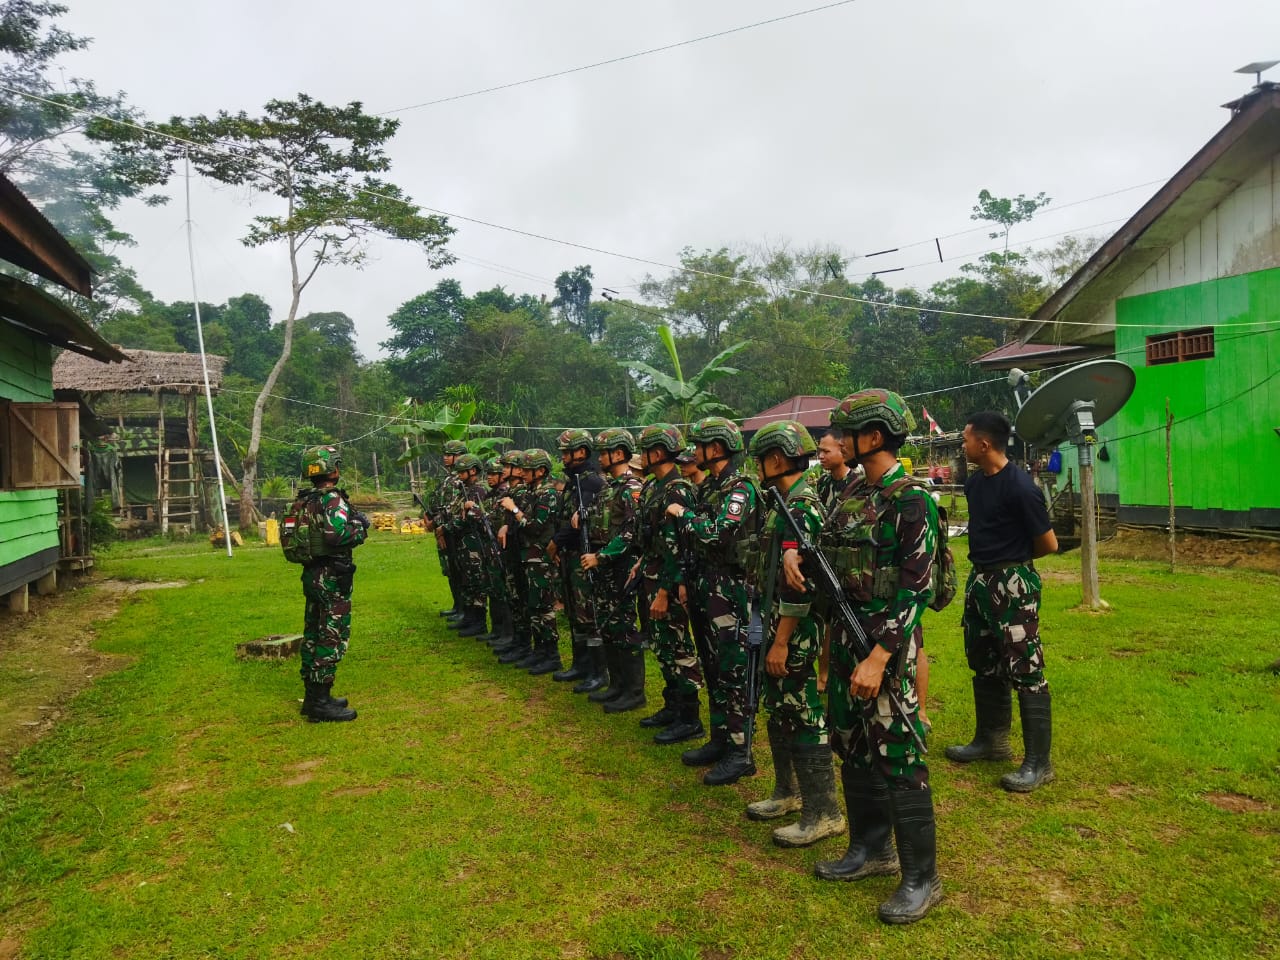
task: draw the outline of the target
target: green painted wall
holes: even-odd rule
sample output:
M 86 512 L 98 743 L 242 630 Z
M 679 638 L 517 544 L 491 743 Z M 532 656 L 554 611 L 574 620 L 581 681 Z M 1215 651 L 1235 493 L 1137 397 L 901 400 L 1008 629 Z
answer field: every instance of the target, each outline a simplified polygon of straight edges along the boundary
M 1109 449 L 1117 461 L 1121 505 L 1168 507 L 1165 457 L 1165 400 L 1168 396 L 1176 420 L 1172 442 L 1176 506 L 1200 510 L 1243 511 L 1280 508 L 1280 383 L 1280 269 L 1273 269 L 1117 300 L 1116 356 L 1136 369 L 1136 391 L 1124 409 L 1100 433 L 1113 439 Z M 1215 327 L 1215 357 L 1147 367 L 1145 347 L 1152 326 L 1179 329 Z
M 58 545 L 57 495 L 55 490 L 0 492 L 0 567 Z M 0 322 L 0 399 L 24 402 L 49 401 L 53 399 L 52 382 L 52 348 L 48 343 L 29 336 L 7 323 Z

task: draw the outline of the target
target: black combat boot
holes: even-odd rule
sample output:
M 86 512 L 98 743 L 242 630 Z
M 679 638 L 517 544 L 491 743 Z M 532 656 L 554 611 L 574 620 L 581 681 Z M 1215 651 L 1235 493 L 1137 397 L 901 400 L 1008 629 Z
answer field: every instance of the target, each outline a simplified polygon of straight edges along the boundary
M 553 674 L 563 668 L 558 645 L 558 635 L 553 634 L 550 638 L 544 641 L 537 653 L 539 659 L 527 668 L 527 672 L 533 676 L 545 675 L 549 673 Z
M 587 674 L 581 681 L 575 684 L 571 691 L 576 694 L 591 693 L 605 688 L 608 684 L 607 649 L 602 643 L 595 646 L 588 645 L 586 649 L 587 659 Z
M 663 745 L 681 742 L 703 736 L 705 730 L 700 718 L 700 698 L 696 689 L 691 692 L 677 695 L 677 716 L 675 720 L 655 734 L 653 739 L 655 743 Z
M 571 664 L 567 669 L 559 670 L 552 675 L 552 679 L 557 682 L 572 682 L 580 680 L 589 675 L 589 670 L 587 669 L 588 657 L 586 645 L 587 639 L 571 627 Z
M 1007 760 L 1012 758 L 1009 740 L 1011 721 L 1011 700 L 1009 683 L 995 677 L 974 677 L 972 681 L 975 705 L 976 731 L 972 742 L 966 745 L 956 745 L 945 747 L 945 756 L 953 761 L 965 763 L 981 760 Z
M 345 707 L 345 699 L 341 706 L 329 696 L 332 682 L 324 683 L 305 681 L 305 695 L 303 707 L 303 713 L 309 722 L 343 722 L 355 720 L 357 716 L 356 711 Z
M 703 775 L 702 782 L 708 786 L 718 786 L 732 784 L 744 777 L 756 775 L 756 768 L 753 757 L 746 745 L 729 742 L 725 755 L 709 770 Z
M 813 745 L 792 743 L 792 758 L 801 795 L 801 817 L 798 823 L 777 828 L 772 832 L 775 844 L 786 847 L 804 847 L 845 831 L 846 823 L 838 804 L 835 790 L 832 754 L 829 745 Z
M 457 631 L 471 621 L 468 608 L 464 608 L 454 615 L 446 618 L 446 628 Z
M 749 819 L 763 821 L 776 819 L 801 808 L 801 797 L 793 761 L 790 741 L 777 722 L 769 720 L 768 727 L 775 777 L 775 787 L 770 797 L 748 804 L 746 814 Z
M 1028 693 L 1019 691 L 1019 705 L 1024 739 L 1025 757 L 1018 771 L 1005 774 L 999 784 L 1007 791 L 1023 793 L 1031 792 L 1041 785 L 1053 781 L 1056 777 L 1050 756 L 1052 734 L 1051 711 L 1051 694 L 1047 691 L 1040 693 Z
M 489 614 L 488 621 L 491 625 L 487 631 L 477 636 L 476 640 L 491 643 L 498 638 L 500 627 L 500 602 L 496 600 L 490 600 L 487 605 Z
M 849 824 L 849 844 L 846 853 L 838 860 L 816 862 L 814 870 L 817 878 L 827 880 L 852 881 L 874 876 L 897 874 L 899 865 L 892 837 L 893 815 L 887 784 L 879 774 L 846 761 L 842 764 L 841 776 Z
M 508 647 L 514 640 L 514 624 L 510 606 L 505 601 L 493 605 L 494 627 L 495 638 L 490 641 L 490 647 L 496 651 L 501 647 Z
M 307 689 L 300 711 L 301 715 L 306 716 L 309 706 L 314 706 L 307 698 L 311 696 L 311 691 Z M 345 708 L 348 704 L 347 698 L 335 698 L 329 695 L 329 701 L 337 706 Z M 331 691 L 331 686 L 325 689 L 325 695 L 328 696 L 328 691 Z
M 681 760 L 684 765 L 695 767 L 712 765 L 724 757 L 727 751 L 729 740 L 729 735 L 726 727 L 713 727 L 709 739 L 701 746 L 684 751 L 681 756 Z
M 645 680 L 645 661 L 643 648 L 636 646 L 628 646 L 620 650 L 619 667 L 624 677 L 625 686 L 618 697 L 604 703 L 604 713 L 619 713 L 641 708 L 646 705 Z
M 605 653 L 608 677 L 608 687 L 600 688 L 588 694 L 589 701 L 596 703 L 610 702 L 620 696 L 626 688 L 626 675 L 623 663 L 624 649 L 621 645 L 612 643 L 605 647 Z
M 936 870 L 936 831 L 931 789 L 927 785 L 923 790 L 891 788 L 890 792 L 893 820 L 902 875 L 900 885 L 891 897 L 879 907 L 878 914 L 881 921 L 891 924 L 907 924 L 919 920 L 942 899 L 941 885 Z
M 459 626 L 458 633 L 459 637 L 479 636 L 486 631 L 484 606 L 469 609 L 466 616 Z
M 675 722 L 679 716 L 679 708 L 678 695 L 668 683 L 664 688 L 662 694 L 664 705 L 656 712 L 641 719 L 638 724 L 644 728 L 663 728 Z
M 504 664 L 517 664 L 530 654 L 532 643 L 530 636 L 526 633 L 517 633 L 512 644 L 498 655 L 498 662 Z
M 545 649 L 545 641 L 539 641 L 535 635 L 531 640 L 525 656 L 513 663 L 517 669 L 527 670 L 544 661 L 546 656 Z

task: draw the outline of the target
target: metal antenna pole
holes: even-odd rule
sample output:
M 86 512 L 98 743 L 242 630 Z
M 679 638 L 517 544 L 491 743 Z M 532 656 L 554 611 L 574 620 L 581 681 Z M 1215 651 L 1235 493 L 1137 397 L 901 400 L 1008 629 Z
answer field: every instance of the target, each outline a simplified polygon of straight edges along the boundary
M 210 381 L 204 342 L 194 260 L 191 212 L 189 151 L 184 154 L 185 180 L 186 228 L 194 311 L 203 375 L 204 388 L 207 405 L 222 518 L 222 526 L 227 555 L 233 558 L 233 553 L 222 473 L 223 466 L 221 460 L 212 399 Z M 193 451 L 193 461 L 197 452 Z

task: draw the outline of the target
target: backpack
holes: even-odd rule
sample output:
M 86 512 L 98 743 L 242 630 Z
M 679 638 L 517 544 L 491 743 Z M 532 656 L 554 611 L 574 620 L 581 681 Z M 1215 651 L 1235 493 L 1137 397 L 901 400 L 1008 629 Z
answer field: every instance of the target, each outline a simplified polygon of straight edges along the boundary
M 321 497 L 308 493 L 295 500 L 281 522 L 280 542 L 285 558 L 288 562 L 307 565 L 328 554 L 327 546 L 324 541 L 323 522 L 321 514 Z
M 939 521 L 931 583 L 933 596 L 928 606 L 935 611 L 942 611 L 952 602 L 959 591 L 958 575 L 955 560 L 949 545 L 949 521 L 947 509 L 938 504 L 937 509 Z M 892 483 L 886 491 L 889 497 L 896 500 L 906 489 L 913 486 L 923 490 L 926 495 L 933 496 L 926 484 L 913 477 L 908 476 Z

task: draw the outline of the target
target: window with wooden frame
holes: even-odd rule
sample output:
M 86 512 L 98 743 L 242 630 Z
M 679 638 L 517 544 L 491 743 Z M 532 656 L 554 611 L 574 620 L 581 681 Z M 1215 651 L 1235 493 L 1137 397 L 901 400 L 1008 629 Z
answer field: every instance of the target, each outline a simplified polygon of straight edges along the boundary
M 0 401 L 0 490 L 50 489 L 77 487 L 81 484 L 80 457 L 79 410 L 78 404 L 49 402 L 29 403 Z
M 1146 338 L 1146 357 L 1147 365 L 1156 365 L 1211 358 L 1215 355 L 1214 332 L 1213 326 L 1150 336 Z

